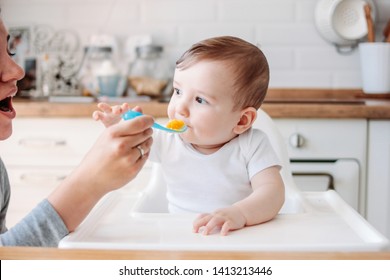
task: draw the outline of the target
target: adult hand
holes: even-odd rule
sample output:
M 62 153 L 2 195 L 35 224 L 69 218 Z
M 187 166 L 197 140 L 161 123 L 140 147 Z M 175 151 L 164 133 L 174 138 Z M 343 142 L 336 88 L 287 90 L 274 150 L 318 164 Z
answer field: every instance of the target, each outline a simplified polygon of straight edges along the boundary
M 61 184 L 48 198 L 50 202 L 62 218 L 70 231 L 74 230 L 85 217 L 102 196 L 111 191 L 121 187 L 134 178 L 142 168 L 148 156 L 152 142 L 152 130 L 153 118 L 149 116 L 142 116 L 132 120 L 120 122 L 105 129 L 98 139 L 79 165 Z M 144 152 L 142 157 L 138 147 L 141 147 Z
M 93 181 L 95 185 L 95 191 L 100 190 L 104 192 L 110 191 L 122 186 L 136 176 L 142 167 L 148 157 L 152 141 L 152 129 L 150 128 L 153 123 L 152 117 L 144 116 L 128 121 L 124 121 L 109 127 L 105 130 L 83 160 L 77 170 L 79 177 L 88 178 L 88 181 Z M 142 157 L 138 147 L 145 151 Z

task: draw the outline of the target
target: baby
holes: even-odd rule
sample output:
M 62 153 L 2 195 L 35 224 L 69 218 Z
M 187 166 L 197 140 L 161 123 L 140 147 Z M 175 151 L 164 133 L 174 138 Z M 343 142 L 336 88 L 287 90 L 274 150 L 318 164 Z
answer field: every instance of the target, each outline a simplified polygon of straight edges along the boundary
M 265 97 L 269 80 L 269 68 L 266 58 L 259 48 L 239 38 L 225 36 L 207 39 L 196 44 L 186 51 L 177 62 L 173 80 L 173 94 L 168 106 L 168 118 L 184 121 L 188 128 L 183 134 L 169 133 L 155 130 L 149 160 L 161 163 L 162 168 L 167 185 L 167 196 L 169 204 L 169 211 L 173 213 L 184 212 L 201 213 L 193 223 L 194 232 L 201 232 L 206 235 L 218 228 L 223 236 L 230 231 L 265 222 L 275 217 L 284 203 L 284 186 L 280 173 L 280 163 L 268 139 L 263 132 L 251 127 L 257 116 L 257 112 Z M 111 107 L 107 104 L 102 103 L 98 105 L 100 111 L 95 111 L 93 116 L 95 120 L 101 120 L 106 127 L 119 121 L 122 114 L 130 108 L 128 104 Z

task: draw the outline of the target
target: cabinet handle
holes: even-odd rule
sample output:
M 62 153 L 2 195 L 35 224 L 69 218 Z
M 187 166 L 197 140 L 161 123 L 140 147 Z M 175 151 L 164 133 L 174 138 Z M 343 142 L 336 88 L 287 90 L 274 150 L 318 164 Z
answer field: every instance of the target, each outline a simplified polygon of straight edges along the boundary
M 289 143 L 291 147 L 295 148 L 299 148 L 303 147 L 305 142 L 305 139 L 301 134 L 297 133 L 293 133 L 289 138 Z
M 328 189 L 333 189 L 334 191 L 334 178 L 332 174 L 324 172 L 292 172 L 292 175 L 295 176 L 324 176 L 329 178 L 329 180 Z
M 25 138 L 19 140 L 19 145 L 30 148 L 39 148 L 58 147 L 63 147 L 67 145 L 67 144 L 66 140 L 62 139 L 34 138 Z
M 66 178 L 66 175 L 60 175 L 44 173 L 26 173 L 20 175 L 20 180 L 24 182 L 32 183 L 47 182 L 52 182 L 56 183 L 62 181 Z

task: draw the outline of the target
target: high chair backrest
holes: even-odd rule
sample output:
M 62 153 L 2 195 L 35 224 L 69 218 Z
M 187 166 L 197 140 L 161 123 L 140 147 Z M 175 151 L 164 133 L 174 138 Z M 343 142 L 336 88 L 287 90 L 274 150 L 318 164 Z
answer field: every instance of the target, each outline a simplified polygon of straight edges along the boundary
M 293 180 L 290 167 L 290 163 L 286 145 L 276 125 L 269 115 L 259 108 L 257 118 L 252 127 L 264 131 L 267 135 L 275 151 L 281 162 L 282 168 L 280 172 L 285 185 L 286 193 L 286 201 L 281 211 L 282 212 L 290 212 L 291 202 L 299 192 Z M 150 181 L 146 187 L 142 198 L 135 204 L 133 212 L 153 213 L 168 212 L 166 193 L 166 186 L 160 165 L 156 163 L 153 166 L 152 173 Z
M 269 139 L 274 150 L 279 158 L 281 162 L 282 168 L 280 172 L 285 185 L 286 191 L 286 198 L 291 194 L 299 192 L 294 182 L 291 171 L 290 165 L 290 161 L 286 144 L 280 132 L 275 123 L 269 115 L 261 109 L 259 109 L 257 118 L 253 125 L 253 127 L 261 130 L 266 133 Z

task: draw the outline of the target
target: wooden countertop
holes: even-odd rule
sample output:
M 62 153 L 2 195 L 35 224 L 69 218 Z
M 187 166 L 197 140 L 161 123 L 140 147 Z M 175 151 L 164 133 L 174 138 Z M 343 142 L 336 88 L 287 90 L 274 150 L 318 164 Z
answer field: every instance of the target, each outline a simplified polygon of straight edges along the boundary
M 212 251 L 208 252 L 204 251 L 166 251 L 132 250 L 103 250 L 81 249 L 65 249 L 49 248 L 27 247 L 0 247 L 0 260 L 30 259 L 42 259 L 79 260 L 83 259 L 94 260 L 102 259 L 109 260 L 133 259 L 142 260 L 157 260 L 172 259 L 195 260 L 235 260 L 249 260 L 253 259 L 266 260 L 361 260 L 390 260 L 390 252 L 216 252 Z
M 361 90 L 337 90 L 315 89 L 269 89 L 268 93 L 262 108 L 265 111 L 273 118 L 354 118 L 377 119 L 390 119 L 390 94 L 380 95 L 364 95 Z M 90 117 L 96 108 L 96 103 L 55 103 L 44 101 L 35 101 L 19 99 L 14 101 L 14 105 L 18 117 Z M 141 106 L 146 114 L 150 114 L 156 117 L 166 117 L 167 103 L 152 102 L 130 103 L 131 107 L 137 105 Z

